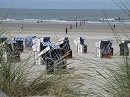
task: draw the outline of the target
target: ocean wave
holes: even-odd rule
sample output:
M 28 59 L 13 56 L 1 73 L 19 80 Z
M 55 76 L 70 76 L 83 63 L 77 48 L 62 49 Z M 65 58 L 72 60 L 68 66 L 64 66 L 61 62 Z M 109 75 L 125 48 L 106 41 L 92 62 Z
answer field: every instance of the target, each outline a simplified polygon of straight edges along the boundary
M 98 18 L 99 21 L 114 21 L 116 19 L 112 18 L 107 18 L 109 19 L 105 18 L 107 19 L 102 18 Z
M 28 23 L 43 24 L 73 24 L 77 23 L 75 22 L 80 23 L 79 19 L 78 21 L 74 20 L 64 20 L 50 19 L 2 19 L 4 20 L 1 19 L 0 21 L 6 23 Z M 84 22 L 91 24 L 104 24 L 110 22 L 108 23 L 118 24 L 116 23 L 121 23 L 122 22 L 123 23 L 130 24 L 130 21 L 126 20 L 120 21 L 115 20 L 117 19 L 109 19 L 105 20 L 107 19 L 103 20 L 101 19 L 97 19 L 95 20 L 87 20 Z
M 0 20 L 1 21 L 5 22 L 6 23 L 65 23 L 63 24 L 70 23 L 75 23 L 75 21 L 59 20 L 53 19 L 44 19 L 46 20 L 40 19 L 2 19 L 4 20 Z
M 93 23 L 97 24 L 104 23 L 100 21 L 87 21 L 87 23 L 92 23 L 93 25 Z

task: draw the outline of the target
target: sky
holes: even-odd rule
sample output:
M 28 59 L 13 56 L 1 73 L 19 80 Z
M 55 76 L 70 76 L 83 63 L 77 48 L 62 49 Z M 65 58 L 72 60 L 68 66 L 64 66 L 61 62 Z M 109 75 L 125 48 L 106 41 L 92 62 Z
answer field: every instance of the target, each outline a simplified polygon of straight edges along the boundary
M 113 0 L 114 1 L 110 0 L 0 0 L 0 8 L 9 8 L 11 5 L 13 8 L 30 9 L 119 9 L 119 7 L 112 1 L 118 2 L 116 3 L 120 4 L 120 0 Z M 126 4 L 126 3 L 130 2 L 130 0 L 121 0 L 123 2 Z

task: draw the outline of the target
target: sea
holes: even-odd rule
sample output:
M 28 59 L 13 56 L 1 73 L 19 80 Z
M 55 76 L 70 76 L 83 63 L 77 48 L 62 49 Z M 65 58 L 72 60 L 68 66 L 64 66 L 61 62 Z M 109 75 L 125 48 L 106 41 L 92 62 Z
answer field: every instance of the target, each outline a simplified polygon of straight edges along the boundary
M 83 21 L 90 24 L 101 24 L 112 23 L 116 24 L 116 23 L 120 24 L 122 23 L 126 24 L 130 24 L 130 18 L 129 11 L 125 10 L 107 10 L 103 10 L 95 9 L 97 10 L 91 9 L 93 10 L 89 9 L 13 9 L 1 8 L 0 11 L 0 22 L 7 23 L 22 23 L 45 24 L 72 24 L 76 22 Z

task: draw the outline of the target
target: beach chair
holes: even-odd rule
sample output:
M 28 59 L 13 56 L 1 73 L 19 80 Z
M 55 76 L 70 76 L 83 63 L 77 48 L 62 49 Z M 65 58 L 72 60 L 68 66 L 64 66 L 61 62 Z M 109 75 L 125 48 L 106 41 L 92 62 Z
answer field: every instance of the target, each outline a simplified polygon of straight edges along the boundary
M 74 40 L 74 44 L 77 46 L 79 44 L 84 45 L 84 39 L 81 37 L 79 37 Z
M 17 50 L 17 43 L 14 39 L 13 41 L 7 40 L 6 43 L 7 47 L 7 51 L 5 52 L 7 52 L 7 56 L 11 56 L 15 59 L 19 61 L 20 61 L 20 52 L 21 51 Z
M 33 40 L 36 36 L 28 36 L 26 37 L 25 38 L 25 48 L 29 50 L 32 49 L 33 43 L 32 39 Z
M 51 44 L 50 39 L 50 37 L 37 37 L 32 40 L 33 44 L 32 48 L 34 52 L 39 52 L 43 50 L 45 48 L 42 47 L 43 45 L 46 47 L 48 46 L 45 46 L 44 44 L 42 45 L 40 44 L 44 42 L 45 44 L 49 43 L 47 44 Z M 41 50 L 41 46 L 42 48 Z
M 37 38 L 33 38 L 32 43 L 33 41 L 33 45 L 32 48 L 34 52 L 40 52 L 40 43 L 43 42 L 43 37 L 35 37 Z
M 45 48 L 49 46 L 50 47 L 54 47 L 52 43 L 50 42 L 40 42 L 40 51 L 44 50 Z
M 35 65 L 36 64 L 43 64 L 42 59 L 40 55 L 42 53 L 44 53 L 40 51 L 44 50 L 48 45 L 49 47 L 49 43 L 51 46 L 50 37 L 36 37 L 32 39 L 33 44 L 32 48 L 34 52 Z
M 130 40 L 126 40 L 122 41 L 119 45 L 120 49 L 120 55 L 123 56 L 128 56 L 129 55 L 130 45 L 129 47 L 130 43 Z
M 41 49 L 40 55 L 42 55 L 44 60 L 45 60 L 44 58 L 44 55 L 45 57 L 50 57 L 50 58 L 53 58 L 53 60 L 58 60 L 58 58 L 61 58 L 63 56 L 63 53 L 60 46 L 55 46 L 55 45 L 53 45 L 52 43 L 49 42 L 41 42 L 40 49 Z M 56 59 L 57 58 L 57 59 Z
M 45 57 L 41 57 L 44 56 L 44 53 L 45 55 L 47 51 L 51 49 L 48 47 L 53 45 L 49 42 L 43 42 L 43 38 L 40 42 L 39 38 L 36 43 L 36 44 L 33 45 L 32 48 L 34 52 L 34 57 L 35 61 L 34 59 L 35 63 L 36 64 L 40 65 L 44 63 L 45 63 Z M 46 51 L 46 52 L 45 53 L 45 51 Z
M 76 44 L 77 51 L 78 53 L 82 52 L 80 53 L 87 53 L 87 45 L 84 44 L 84 39 L 81 37 L 76 38 L 74 41 L 75 46 Z
M 100 41 L 95 44 L 96 46 L 96 56 L 102 58 L 111 58 L 112 55 L 113 57 L 113 50 L 112 45 L 112 41 L 108 40 L 103 40 L 101 41 Z
M 24 38 L 14 37 L 13 40 L 17 42 L 16 47 L 17 50 L 21 52 L 23 52 L 24 48 L 23 44 Z
M 8 40 L 7 39 L 6 44 L 8 48 L 8 54 L 9 52 L 11 54 L 14 48 L 15 51 L 16 49 L 17 51 L 16 47 L 17 43 L 14 39 L 13 41 Z
M 45 64 L 46 64 L 46 68 L 48 73 L 51 72 L 55 72 L 56 70 L 57 68 L 57 70 L 60 69 L 66 68 L 66 67 L 65 63 L 67 63 L 67 62 L 63 62 L 63 59 L 65 61 L 63 57 L 63 53 L 61 47 L 59 46 L 53 45 L 49 42 L 41 42 L 41 46 L 42 44 L 41 49 L 42 51 L 40 53 L 40 57 L 41 55 L 43 59 Z

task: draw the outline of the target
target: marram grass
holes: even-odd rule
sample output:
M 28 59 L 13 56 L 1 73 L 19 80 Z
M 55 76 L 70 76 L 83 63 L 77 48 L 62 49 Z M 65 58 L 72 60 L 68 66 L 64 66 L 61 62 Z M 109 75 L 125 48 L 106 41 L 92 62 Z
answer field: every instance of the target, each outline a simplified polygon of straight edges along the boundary
M 13 55 L 8 55 L 8 57 L 6 63 L 3 57 L 3 53 L 5 49 L 4 47 L 1 47 L 0 54 L 1 54 L 0 61 L 1 66 L 0 69 L 0 90 L 7 94 L 10 97 L 25 97 L 38 95 L 40 96 L 45 95 L 61 97 L 75 97 L 84 96 L 88 94 L 86 92 L 79 87 L 82 87 L 84 84 L 81 82 L 77 82 L 76 80 L 80 79 L 78 78 L 83 78 L 83 75 L 73 73 L 76 71 L 69 71 L 69 72 L 64 70 L 64 72 L 68 72 L 69 73 L 65 74 L 62 72 L 55 75 L 51 74 L 47 74 L 45 70 L 41 71 L 38 71 L 38 70 L 34 72 L 33 70 L 35 66 L 34 64 L 30 64 L 29 61 L 32 56 L 23 61 L 19 62 L 15 59 L 14 61 L 13 59 Z M 84 92 L 83 94 L 81 93 Z

